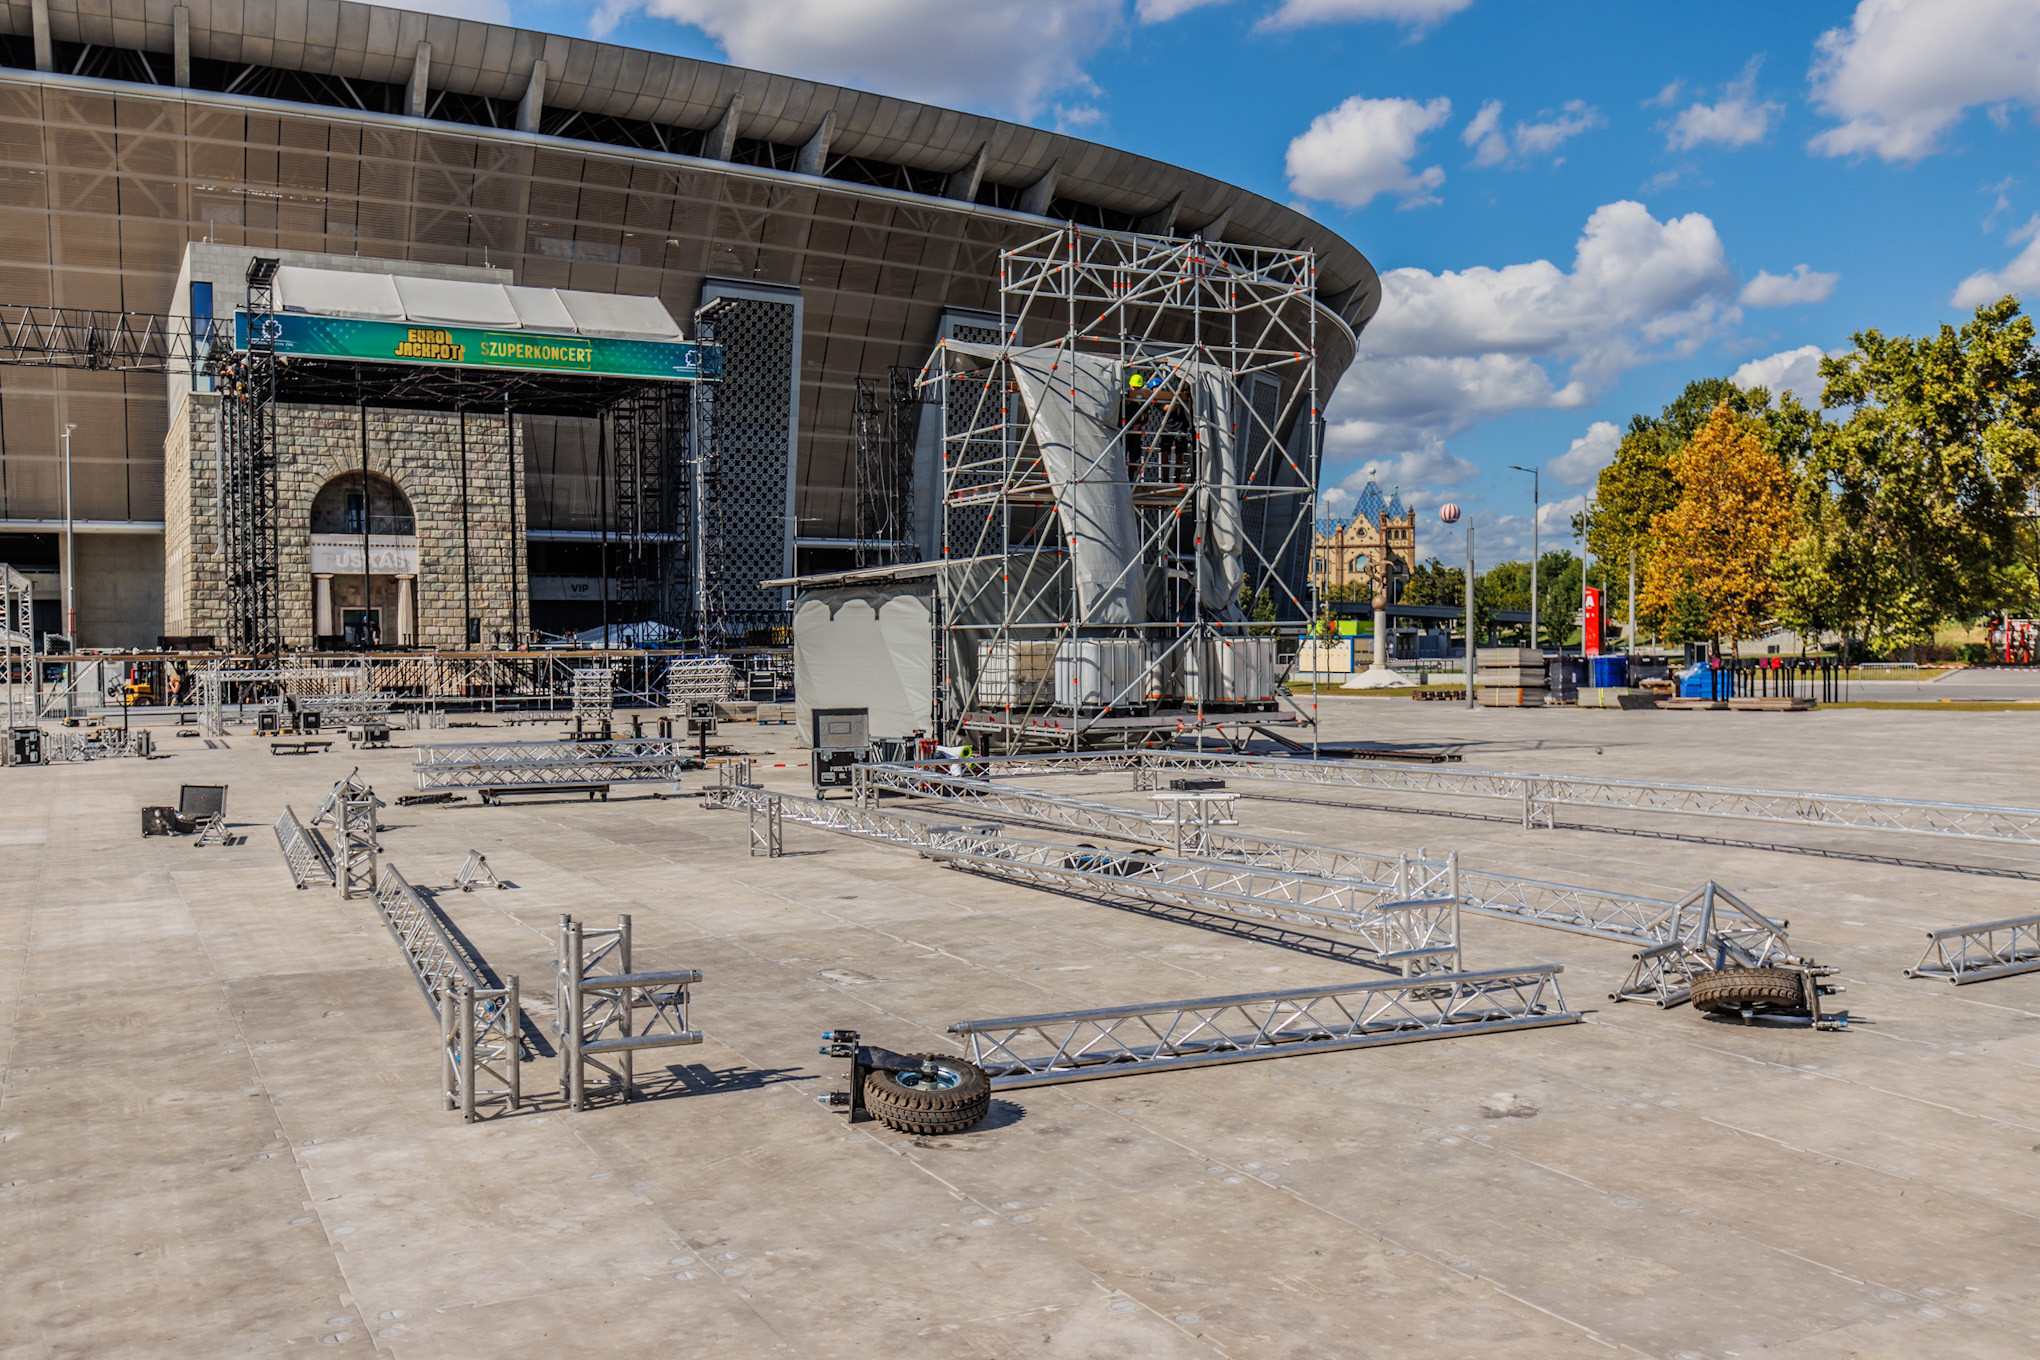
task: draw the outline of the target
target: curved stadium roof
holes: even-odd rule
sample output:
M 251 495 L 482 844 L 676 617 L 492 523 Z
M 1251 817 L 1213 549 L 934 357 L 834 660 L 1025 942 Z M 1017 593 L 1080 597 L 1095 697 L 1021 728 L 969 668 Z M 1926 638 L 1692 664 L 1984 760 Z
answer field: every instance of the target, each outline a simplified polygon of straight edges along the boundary
M 1213 178 L 1140 155 L 1024 125 L 822 83 L 506 26 L 335 0 L 184 0 L 194 86 L 250 92 L 384 112 L 418 112 L 407 100 L 423 44 L 429 44 L 425 117 L 514 128 L 538 62 L 546 64 L 542 108 L 530 131 L 823 176 L 1110 228 L 1186 236 L 1197 232 L 1244 245 L 1314 248 L 1319 259 L 1320 299 L 1358 333 L 1380 304 L 1380 281 L 1373 267 L 1352 244 L 1293 209 Z M 173 0 L 47 0 L 47 41 L 64 59 L 57 69 L 170 84 L 177 22 Z M 3 0 L 0 27 L 17 45 L 36 41 L 33 0 Z M 276 89 L 294 73 L 297 89 Z

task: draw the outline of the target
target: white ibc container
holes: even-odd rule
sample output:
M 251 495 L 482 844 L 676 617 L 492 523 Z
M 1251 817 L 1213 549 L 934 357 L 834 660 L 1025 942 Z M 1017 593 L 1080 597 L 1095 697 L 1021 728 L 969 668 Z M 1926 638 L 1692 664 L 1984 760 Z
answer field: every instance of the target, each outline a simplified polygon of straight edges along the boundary
M 1186 644 L 1181 650 L 1183 660 L 1180 673 L 1185 701 L 1192 704 L 1242 704 L 1271 702 L 1275 697 L 1276 637 L 1223 636 Z
M 1096 710 L 1108 707 L 1123 708 L 1150 705 L 1159 697 L 1151 645 L 1141 639 L 1075 639 L 1065 641 L 1055 659 L 1054 684 L 1056 706 L 1073 710 Z
M 1054 661 L 1058 644 L 1054 639 L 993 639 L 982 643 L 976 702 L 981 706 L 993 708 L 1030 708 L 1050 703 L 1054 690 Z

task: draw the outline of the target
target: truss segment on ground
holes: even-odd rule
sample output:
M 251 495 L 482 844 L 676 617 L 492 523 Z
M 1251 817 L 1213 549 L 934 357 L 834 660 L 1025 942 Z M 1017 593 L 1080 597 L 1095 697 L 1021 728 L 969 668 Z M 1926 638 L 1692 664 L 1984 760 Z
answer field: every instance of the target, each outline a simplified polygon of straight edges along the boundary
M 1677 902 L 1657 926 L 1661 942 L 1635 953 L 1631 970 L 1610 998 L 1614 1000 L 1650 1000 L 1661 1007 L 1673 1007 L 1689 999 L 1692 979 L 1697 974 L 1729 968 L 1759 968 L 1801 962 L 1790 950 L 1785 922 L 1770 919 L 1721 886 L 1709 880 Z
M 296 888 L 301 890 L 314 885 L 332 886 L 336 882 L 332 853 L 315 833 L 301 823 L 291 807 L 287 804 L 278 818 L 274 828 L 278 843 Z
M 1149 787 L 1162 772 L 1212 774 L 1287 783 L 1502 801 L 1520 807 L 1525 827 L 1552 827 L 1554 809 L 1560 806 L 1619 810 L 2032 845 L 2040 845 L 2040 808 L 1946 802 L 1778 790 L 1538 774 L 1214 752 L 1146 751 L 1063 756 L 1052 754 L 978 760 L 972 766 L 989 778 L 1135 768 Z M 947 765 L 940 761 L 923 763 L 930 769 Z
M 1434 858 L 1421 849 L 1391 853 L 1300 843 L 1226 827 L 1202 826 L 1183 842 L 1180 854 L 1371 885 L 1383 901 L 1437 894 L 1458 899 L 1467 911 L 1629 943 L 1663 944 L 1677 916 L 1678 902 L 1613 890 L 1550 882 L 1465 867 L 1454 854 Z M 980 816 L 1145 843 L 1168 835 L 1173 828 L 1141 810 L 1040 790 L 1017 782 L 951 774 L 943 764 L 870 764 L 856 767 L 853 773 L 858 798 L 873 803 L 883 791 L 946 798 Z M 1041 761 L 1124 769 L 1120 758 L 1056 757 Z
M 501 784 L 541 784 L 671 782 L 677 780 L 688 754 L 683 740 L 668 738 L 624 738 L 605 741 L 502 742 L 414 746 L 414 770 L 419 790 L 480 787 Z
M 567 914 L 561 914 L 555 963 L 556 1001 L 554 1027 L 560 1066 L 560 1092 L 571 1110 L 586 1110 L 592 1098 L 611 1094 L 627 1102 L 637 1091 L 633 1055 L 642 1051 L 700 1044 L 703 1034 L 688 1023 L 689 988 L 703 979 L 699 970 L 633 972 L 631 916 L 620 915 L 615 929 L 590 928 Z
M 1919 961 L 1906 971 L 1909 977 L 1939 978 L 1960 985 L 2040 970 L 2040 914 L 1927 931 L 1927 944 Z
M 970 1059 L 988 1071 L 997 1090 L 1577 1023 L 1582 1017 L 1566 1009 L 1558 984 L 1559 964 L 1472 972 L 1431 973 L 1417 977 L 962 1022 L 948 1029 L 968 1042 Z
M 1191 912 L 1289 929 L 1320 932 L 1361 953 L 1354 958 L 1405 972 L 1450 971 L 1457 963 L 1458 911 L 1451 896 L 1397 896 L 1370 882 L 1334 879 L 1217 860 L 1181 859 L 1158 853 L 1101 850 L 1087 844 L 1026 839 L 997 824 L 971 826 L 849 802 L 806 799 L 737 784 L 706 789 L 709 805 L 776 814 L 782 820 L 918 850 L 931 860 L 1025 885 L 1142 906 L 1164 914 Z
M 401 951 L 440 1027 L 443 1096 L 447 1110 L 459 1109 L 467 1120 L 477 1119 L 483 1107 L 519 1108 L 521 1101 L 521 1063 L 524 1057 L 517 976 L 511 975 L 497 984 L 456 940 L 439 914 L 392 864 L 383 864 L 373 899 L 378 914 Z

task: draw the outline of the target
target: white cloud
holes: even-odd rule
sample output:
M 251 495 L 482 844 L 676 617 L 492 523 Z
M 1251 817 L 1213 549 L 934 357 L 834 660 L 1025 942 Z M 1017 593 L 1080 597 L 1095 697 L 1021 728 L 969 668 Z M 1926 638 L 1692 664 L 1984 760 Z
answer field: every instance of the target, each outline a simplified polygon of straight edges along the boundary
M 1263 23 L 1266 27 L 1287 28 L 1319 23 L 1378 21 L 1398 23 L 1408 27 L 1416 37 L 1471 5 L 1472 0 L 1283 0 L 1281 7 Z
M 1734 283 L 1712 220 L 1697 212 L 1659 223 L 1639 202 L 1619 201 L 1595 209 L 1578 240 L 1571 273 L 1546 260 L 1494 268 L 1484 266 L 1435 274 L 1405 267 L 1383 274 L 1384 301 L 1363 339 L 1363 352 L 1376 356 L 1505 354 L 1562 357 L 1572 361 L 1571 378 L 1597 381 L 1644 360 L 1646 350 L 1665 348 L 1687 354 L 1731 319 L 1724 302 Z
M 1731 304 L 1735 282 L 1712 222 L 1700 213 L 1659 223 L 1639 203 L 1617 202 L 1595 210 L 1579 238 L 1570 271 L 1547 261 L 1433 273 L 1416 269 L 1391 270 L 1383 276 L 1384 298 L 1379 314 L 1363 334 L 1359 355 L 1328 403 L 1326 451 L 1334 466 L 1372 457 L 1444 485 L 1465 478 L 1473 465 L 1449 449 L 1451 439 L 1480 423 L 1521 410 L 1578 408 L 1623 369 L 1669 354 L 1689 354 L 1740 316 Z
M 695 27 L 719 44 L 732 64 L 847 85 L 949 106 L 992 109 L 1024 117 L 1034 115 L 1058 91 L 1091 89 L 1084 62 L 1116 38 L 1124 9 L 1119 0 L 809 0 L 606 0 L 593 22 L 596 33 L 605 32 L 633 10 Z
M 1981 270 L 1970 275 L 1959 284 L 1951 296 L 1951 305 L 1967 310 L 1995 301 L 2007 294 L 2016 294 L 2027 297 L 2040 297 L 2040 216 L 2036 216 L 2010 237 L 2012 242 L 2026 241 L 2025 248 L 2001 270 Z
M 1197 9 L 1216 4 L 1229 3 L 1229 0 L 1137 0 L 1136 15 L 1142 22 L 1149 23 L 1165 22 Z
M 1537 520 L 1542 539 L 1556 547 L 1563 546 L 1565 540 L 1571 538 L 1571 521 L 1585 509 L 1587 497 L 1583 494 L 1557 500 L 1539 502 Z
M 422 13 L 507 25 L 514 22 L 508 0 L 404 0 L 396 8 Z
M 1564 142 L 1585 131 L 1604 125 L 1599 111 L 1578 100 L 1569 101 L 1555 113 L 1546 109 L 1532 122 L 1518 121 L 1510 131 L 1501 127 L 1501 101 L 1488 100 L 1461 133 L 1461 140 L 1476 151 L 1472 164 L 1478 167 L 1529 159 L 1554 153 Z
M 1608 421 L 1595 421 L 1589 427 L 1587 433 L 1572 442 L 1567 452 L 1552 460 L 1545 468 L 1554 479 L 1569 485 L 1585 485 L 1597 478 L 1600 472 L 1612 462 L 1622 437 L 1619 428 Z
M 1484 166 L 1499 163 L 1507 159 L 1509 152 L 1508 136 L 1500 127 L 1500 114 L 1504 104 L 1498 100 L 1489 100 L 1484 102 L 1476 115 L 1462 132 L 1461 139 L 1464 144 L 1475 149 L 1474 166 Z
M 1704 144 L 1716 144 L 1734 148 L 1762 141 L 1784 109 L 1779 103 L 1757 99 L 1755 85 L 1759 59 L 1752 58 L 1741 77 L 1723 87 L 1721 99 L 1713 104 L 1693 103 L 1666 124 L 1668 149 L 1683 152 Z
M 1760 308 L 1798 305 L 1823 302 L 1830 296 L 1839 279 L 1839 274 L 1813 272 L 1809 265 L 1803 263 L 1794 267 L 1789 275 L 1776 275 L 1762 270 L 1745 284 L 1738 297 L 1741 305 Z
M 1787 391 L 1794 393 L 1802 403 L 1818 406 L 1824 384 L 1819 374 L 1819 364 L 1826 354 L 1819 346 L 1807 345 L 1744 363 L 1731 376 L 1730 382 L 1744 389 L 1763 387 L 1775 398 Z
M 1873 154 L 1888 162 L 1914 161 L 1943 149 L 1944 140 L 1971 106 L 2040 102 L 2040 7 L 2027 0 L 1861 0 L 1848 28 L 1831 29 L 1818 38 L 1811 76 L 1815 100 L 1841 124 L 1810 139 L 1810 150 L 1830 156 Z
M 1306 198 L 1330 201 L 1348 208 L 1361 208 L 1381 194 L 1397 194 L 1407 206 L 1436 201 L 1433 191 L 1445 180 L 1444 170 L 1436 165 L 1415 172 L 1410 165 L 1422 136 L 1443 124 L 1450 117 L 1450 99 L 1438 98 L 1425 103 L 1400 98 L 1376 99 L 1354 96 L 1319 117 L 1288 146 L 1286 166 L 1290 190 Z

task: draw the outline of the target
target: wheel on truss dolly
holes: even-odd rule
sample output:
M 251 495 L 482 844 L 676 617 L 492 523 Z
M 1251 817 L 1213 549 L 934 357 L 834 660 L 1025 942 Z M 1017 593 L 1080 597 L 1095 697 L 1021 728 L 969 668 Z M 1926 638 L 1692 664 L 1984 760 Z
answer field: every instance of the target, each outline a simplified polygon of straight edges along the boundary
M 937 1135 L 965 1132 L 979 1124 L 989 1112 L 991 1090 L 987 1074 L 972 1062 L 945 1054 L 908 1054 L 922 1063 L 922 1071 L 872 1071 L 865 1080 L 864 1105 L 872 1115 L 893 1130 L 920 1135 Z
M 1703 1012 L 1736 1015 L 1746 1010 L 1802 1010 L 1805 1006 L 1803 974 L 1793 970 L 1776 968 L 1732 968 L 1695 975 L 1691 983 L 1691 1000 L 1695 1009 Z

